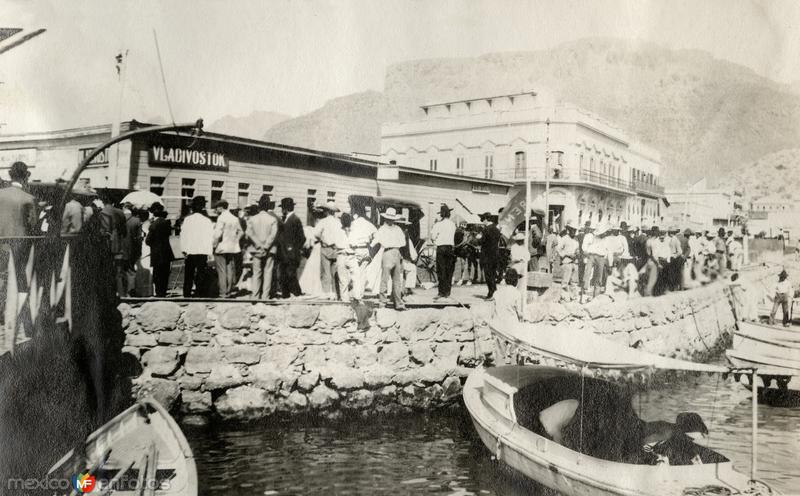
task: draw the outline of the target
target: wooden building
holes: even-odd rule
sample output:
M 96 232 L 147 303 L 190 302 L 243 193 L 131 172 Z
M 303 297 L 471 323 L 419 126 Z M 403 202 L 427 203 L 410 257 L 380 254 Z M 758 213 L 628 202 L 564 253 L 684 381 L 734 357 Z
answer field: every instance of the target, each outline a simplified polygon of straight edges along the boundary
M 478 212 L 496 211 L 505 204 L 511 181 L 464 176 L 397 166 L 397 180 L 379 179 L 379 169 L 393 166 L 360 157 L 320 151 L 207 132 L 200 137 L 165 132 L 124 142 L 100 155 L 80 177 L 91 186 L 149 190 L 162 196 L 171 218 L 180 215 L 182 205 L 194 196 L 203 195 L 212 203 L 220 199 L 227 199 L 233 208 L 256 204 L 262 194 L 266 193 L 279 202 L 281 198 L 290 197 L 296 201 L 296 214 L 307 221 L 310 206 L 332 200 L 346 212 L 349 208 L 347 197 L 352 194 L 397 197 L 417 202 L 427 211 L 420 230 L 425 233 L 440 204 L 447 203 L 465 220 L 475 220 Z M 93 148 L 111 136 L 111 127 L 107 125 L 50 132 L 0 136 L 0 172 L 3 176 L 14 161 L 23 160 L 30 166 L 32 180 L 49 181 L 68 178 L 79 162 Z M 146 125 L 131 121 L 122 124 L 121 132 Z

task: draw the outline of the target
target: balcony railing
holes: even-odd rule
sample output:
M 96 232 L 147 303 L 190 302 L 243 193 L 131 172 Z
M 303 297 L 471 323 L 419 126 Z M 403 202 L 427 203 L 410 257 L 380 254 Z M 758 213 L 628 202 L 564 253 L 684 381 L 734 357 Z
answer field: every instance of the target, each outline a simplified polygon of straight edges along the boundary
M 589 171 L 584 170 L 580 171 L 581 180 L 594 184 L 607 186 L 628 191 L 631 190 L 631 186 L 628 181 L 594 171 Z
M 633 191 L 631 183 L 629 181 L 605 174 L 593 171 L 578 171 L 565 168 L 554 167 L 549 169 L 549 178 L 551 182 L 558 183 L 562 181 L 568 183 L 587 183 L 627 191 Z M 545 168 L 532 168 L 529 172 L 531 181 L 538 182 L 544 182 L 546 178 Z M 511 179 L 517 181 L 525 180 L 525 173 L 524 169 L 519 169 L 512 172 L 505 177 L 500 174 L 495 174 L 495 178 L 500 179 Z
M 631 181 L 632 188 L 638 192 L 643 192 L 652 194 L 663 195 L 665 191 L 664 186 L 652 184 L 641 181 Z

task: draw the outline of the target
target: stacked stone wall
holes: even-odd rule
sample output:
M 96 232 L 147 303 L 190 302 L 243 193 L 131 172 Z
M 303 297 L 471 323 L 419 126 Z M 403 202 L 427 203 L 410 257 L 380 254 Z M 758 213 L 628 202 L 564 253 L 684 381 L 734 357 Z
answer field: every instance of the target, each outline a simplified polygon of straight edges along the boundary
M 277 414 L 315 414 L 335 418 L 348 413 L 363 415 L 433 409 L 459 400 L 463 380 L 476 365 L 492 362 L 495 344 L 486 322 L 491 315 L 491 302 L 464 307 L 422 308 L 399 312 L 384 308 L 375 310 L 368 329 L 358 330 L 352 309 L 345 305 L 317 305 L 220 302 L 180 304 L 167 301 L 156 301 L 135 305 L 120 305 L 126 336 L 125 350 L 141 363 L 143 371 L 134 381 L 136 395 L 152 395 L 188 422 L 217 417 L 229 420 L 254 420 Z M 613 340 L 670 357 L 701 358 L 726 342 L 734 319 L 727 286 L 718 284 L 660 297 L 618 301 L 604 295 L 585 305 L 537 301 L 528 306 L 528 318 L 538 326 L 546 326 L 556 333 L 578 328 L 601 334 Z M 757 281 L 771 274 L 760 272 L 749 275 Z

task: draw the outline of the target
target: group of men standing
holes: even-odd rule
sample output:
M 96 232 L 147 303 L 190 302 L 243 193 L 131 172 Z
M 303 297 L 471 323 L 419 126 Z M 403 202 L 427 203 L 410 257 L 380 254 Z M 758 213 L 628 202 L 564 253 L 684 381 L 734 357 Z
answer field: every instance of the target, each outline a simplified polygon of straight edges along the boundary
M 201 281 L 209 257 L 213 256 L 215 262 L 219 287 L 219 297 L 234 297 L 239 276 L 238 264 L 242 253 L 242 241 L 244 237 L 252 247 L 253 264 L 252 296 L 256 298 L 268 298 L 297 296 L 301 294 L 297 272 L 301 259 L 305 237 L 301 221 L 294 215 L 294 201 L 290 198 L 284 198 L 280 205 L 282 212 L 280 217 L 275 211 L 275 204 L 268 195 L 262 195 L 258 203 L 258 212 L 245 221 L 232 214 L 227 200 L 220 200 L 214 205 L 217 215 L 216 223 L 209 219 L 206 213 L 206 199 L 202 196 L 194 197 L 190 203 L 191 213 L 183 219 L 180 234 L 181 249 L 184 255 L 184 275 L 183 296 L 188 297 L 203 294 Z
M 632 296 L 637 293 L 647 297 L 697 286 L 724 275 L 726 269 L 738 270 L 742 265 L 743 251 L 741 243 L 733 236 L 733 232 L 720 227 L 715 236 L 713 230 L 693 230 L 688 228 L 683 231 L 673 227 L 663 230 L 658 226 L 654 226 L 649 230 L 629 229 L 625 221 L 616 226 L 605 226 L 594 229 L 588 220 L 580 231 L 569 222 L 558 236 L 555 249 L 562 276 L 562 299 L 575 300 L 579 286 L 586 302 L 615 285 Z

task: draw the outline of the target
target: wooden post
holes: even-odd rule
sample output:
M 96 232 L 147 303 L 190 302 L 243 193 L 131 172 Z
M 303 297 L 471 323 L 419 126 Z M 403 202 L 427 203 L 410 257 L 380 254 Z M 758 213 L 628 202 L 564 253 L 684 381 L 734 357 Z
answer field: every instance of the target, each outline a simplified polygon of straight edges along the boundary
M 757 370 L 754 369 L 751 377 L 752 385 L 751 383 L 752 395 L 752 442 L 751 479 L 756 481 L 757 470 L 758 438 L 757 440 L 758 432 L 758 408 L 757 404 L 758 400 L 757 375 Z

